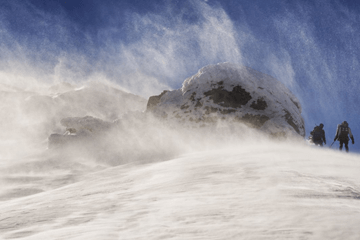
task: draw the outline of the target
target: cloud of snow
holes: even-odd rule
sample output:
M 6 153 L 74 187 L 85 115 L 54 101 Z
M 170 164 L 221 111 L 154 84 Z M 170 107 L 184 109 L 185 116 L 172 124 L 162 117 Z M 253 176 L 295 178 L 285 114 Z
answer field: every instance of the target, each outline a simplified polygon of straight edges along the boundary
M 112 63 L 105 67 L 107 72 L 116 77 L 116 81 L 133 92 L 147 97 L 158 93 L 165 89 L 170 89 L 180 86 L 183 80 L 205 65 L 224 61 L 241 62 L 241 54 L 236 40 L 237 35 L 232 22 L 223 9 L 216 7 L 211 7 L 205 3 L 197 1 L 188 1 L 189 7 L 183 10 L 178 10 L 176 5 L 168 4 L 157 12 L 149 12 L 144 15 L 139 13 L 131 12 L 127 15 L 125 30 L 127 41 L 116 44 L 113 40 L 105 41 L 106 45 L 101 55 L 112 54 L 106 58 Z M 101 34 L 101 39 L 110 39 L 111 31 L 104 30 Z
M 71 36 L 81 30 L 67 18 L 64 12 L 49 13 L 37 8 L 29 2 L 23 3 L 15 2 L 7 3 L 7 8 L 1 8 L 0 35 L 2 39 L 0 46 L 1 61 L 0 70 L 1 112 L 1 147 L 4 151 L 1 158 L 13 158 L 17 148 L 22 148 L 22 152 L 26 153 L 36 145 L 46 146 L 46 135 L 59 128 L 59 112 L 69 112 L 69 101 L 53 109 L 53 97 L 67 91 L 74 91 L 75 86 L 84 86 L 87 82 L 96 81 L 115 84 L 117 88 L 147 97 L 158 94 L 163 90 L 181 86 L 184 79 L 206 64 L 222 61 L 241 62 L 241 56 L 237 43 L 233 23 L 220 7 L 211 7 L 205 3 L 191 0 L 191 17 L 185 9 L 176 13 L 176 6 L 169 3 L 160 13 L 150 12 L 144 15 L 134 12 L 127 12 L 127 17 L 124 35 L 128 35 L 125 41 L 117 41 L 111 38 L 111 32 L 118 19 L 115 15 L 110 17 L 114 24 L 98 31 L 99 45 L 85 32 L 81 42 Z M 14 10 L 23 17 L 19 19 L 20 25 L 12 25 L 11 15 Z M 72 84 L 73 88 L 54 91 L 50 90 L 64 82 Z M 86 112 L 91 116 L 93 110 L 72 113 L 71 116 L 84 116 Z M 21 22 L 26 23 L 28 28 L 20 31 Z M 91 102 L 83 109 L 92 109 Z M 93 99 L 101 98 L 94 93 Z
M 298 15 L 290 11 L 281 16 L 275 16 L 269 20 L 279 37 L 287 43 L 275 49 L 266 38 L 257 38 L 247 21 L 234 22 L 220 5 L 199 1 L 188 1 L 188 8 L 179 8 L 170 2 L 154 11 L 142 12 L 125 11 L 122 20 L 116 14 L 109 16 L 110 24 L 97 30 L 96 38 L 89 33 L 84 31 L 80 42 L 71 36 L 82 30 L 68 19 L 64 13 L 50 14 L 36 8 L 29 3 L 19 4 L 18 2 L 10 3 L 10 9 L 18 11 L 25 16 L 23 20 L 30 22 L 31 30 L 21 33 L 20 29 L 14 29 L 7 20 L 12 10 L 1 9 L 0 35 L 3 40 L 0 44 L 0 87 L 2 100 L 0 116 L 2 149 L 8 149 L 6 158 L 11 158 L 9 145 L 20 144 L 21 148 L 31 147 L 28 142 L 40 143 L 34 136 L 38 133 L 49 133 L 60 129 L 59 122 L 54 117 L 55 112 L 61 112 L 61 108 L 55 109 L 50 108 L 54 92 L 49 90 L 53 84 L 71 83 L 75 86 L 83 86 L 92 81 L 98 81 L 145 97 L 161 94 L 162 90 L 179 88 L 185 79 L 195 73 L 204 65 L 225 62 L 241 63 L 272 75 L 291 88 L 302 102 L 306 119 L 324 122 L 307 111 L 313 102 L 309 97 L 318 96 L 316 101 L 321 108 L 333 107 L 330 116 L 339 115 L 344 112 L 336 101 L 343 92 L 333 91 L 338 88 L 341 77 L 334 72 L 337 62 L 322 61 L 324 54 L 316 38 L 311 21 L 304 17 L 309 11 L 299 5 Z M 356 28 L 353 24 L 357 17 L 339 5 L 339 10 L 347 14 L 336 26 L 338 33 L 356 34 Z M 90 111 L 75 111 L 70 115 L 81 117 L 95 112 L 90 101 L 84 108 Z M 299 67 L 295 60 L 301 63 L 300 68 L 307 69 L 299 82 L 297 78 Z M 356 82 L 350 81 L 345 89 L 356 89 Z M 353 55 L 351 62 L 354 70 L 359 63 Z M 324 8 L 324 11 L 337 15 L 333 8 Z M 40 145 L 46 145 L 46 138 L 43 137 Z M 136 133 L 134 139 L 140 138 L 142 132 Z M 102 98 L 94 93 L 93 100 Z M 108 7 L 104 6 L 102 10 L 106 15 Z M 71 108 L 66 102 L 62 108 Z M 179 149 L 189 147 L 178 144 Z M 121 27 L 117 28 L 119 21 L 123 21 Z M 149 135 L 156 137 L 156 130 Z M 170 130 L 170 136 L 177 135 Z M 340 23 L 346 23 L 344 29 Z M 116 10 L 118 6 L 110 6 Z M 355 94 L 351 90 L 349 96 Z M 49 121 L 53 123 L 44 126 Z M 334 97 L 329 100 L 328 96 Z

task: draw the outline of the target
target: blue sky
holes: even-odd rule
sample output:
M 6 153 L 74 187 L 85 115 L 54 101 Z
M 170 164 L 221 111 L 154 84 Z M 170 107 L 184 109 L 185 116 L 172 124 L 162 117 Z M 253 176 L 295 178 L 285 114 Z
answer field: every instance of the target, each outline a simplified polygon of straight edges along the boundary
M 358 4 L 354 1 L 319 0 L 315 1 L 305 0 L 270 1 L 266 0 L 183 1 L 161 0 L 150 1 L 136 0 L 106 0 L 102 1 L 88 0 L 0 0 L 0 71 L 31 75 L 49 81 L 59 80 L 70 81 L 80 81 L 94 74 L 99 75 L 145 97 L 159 93 L 164 89 L 179 88 L 184 79 L 196 73 L 198 69 L 206 65 L 227 61 L 243 64 L 276 77 L 292 90 L 301 102 L 308 134 L 315 124 L 324 123 L 329 144 L 331 143 L 338 123 L 347 120 L 354 133 L 356 143 L 360 135 L 358 124 L 359 108 L 360 103 L 359 90 L 360 17 Z M 352 149 L 360 149 L 360 140 Z

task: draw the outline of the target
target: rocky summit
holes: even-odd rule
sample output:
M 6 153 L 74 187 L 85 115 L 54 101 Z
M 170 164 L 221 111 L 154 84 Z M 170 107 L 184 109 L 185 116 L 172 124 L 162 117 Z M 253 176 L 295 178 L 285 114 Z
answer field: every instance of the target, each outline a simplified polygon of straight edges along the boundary
M 207 126 L 215 124 L 220 121 L 239 122 L 260 130 L 274 136 L 284 136 L 295 133 L 295 135 L 305 136 L 304 120 L 301 115 L 301 106 L 296 96 L 292 94 L 286 86 L 276 79 L 268 75 L 247 67 L 230 63 L 219 63 L 219 64 L 207 66 L 201 69 L 194 75 L 184 81 L 181 89 L 170 91 L 163 91 L 160 95 L 150 97 L 147 106 L 147 112 L 151 112 L 155 115 L 164 119 L 176 121 L 188 126 Z

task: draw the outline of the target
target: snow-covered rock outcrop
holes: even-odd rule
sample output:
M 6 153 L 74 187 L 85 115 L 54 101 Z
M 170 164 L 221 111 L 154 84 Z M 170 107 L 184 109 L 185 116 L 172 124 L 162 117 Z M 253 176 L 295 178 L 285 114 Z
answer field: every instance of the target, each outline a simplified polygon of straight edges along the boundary
M 147 105 L 147 112 L 151 112 L 166 119 L 171 119 L 189 126 L 205 126 L 216 123 L 220 120 L 224 120 L 234 122 L 242 122 L 249 126 L 268 133 L 275 136 L 283 136 L 289 133 L 295 133 L 305 137 L 304 121 L 301 115 L 301 106 L 298 100 L 290 91 L 287 87 L 276 79 L 270 76 L 257 71 L 248 67 L 227 63 L 222 63 L 215 65 L 210 65 L 200 69 L 198 73 L 191 77 L 185 80 L 181 89 L 170 91 L 164 91 L 158 96 L 154 96 L 150 97 Z
M 71 117 L 65 118 L 60 121 L 62 126 L 66 128 L 65 133 L 61 134 L 55 133 L 50 135 L 48 140 L 48 144 L 50 148 L 56 147 L 65 144 L 72 144 L 76 142 L 82 141 L 86 139 L 89 140 L 93 140 L 97 141 L 99 136 L 104 133 L 111 128 L 113 124 L 110 122 L 104 121 L 100 119 L 89 116 L 83 117 Z

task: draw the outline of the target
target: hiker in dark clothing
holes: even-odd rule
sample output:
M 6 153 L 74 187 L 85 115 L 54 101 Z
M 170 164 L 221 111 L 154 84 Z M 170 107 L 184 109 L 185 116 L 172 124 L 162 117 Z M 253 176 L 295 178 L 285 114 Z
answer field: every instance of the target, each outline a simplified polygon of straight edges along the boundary
M 348 145 L 349 137 L 349 135 L 352 141 L 352 144 L 354 144 L 354 138 L 351 132 L 351 130 L 348 126 L 348 124 L 345 120 L 343 123 L 337 126 L 336 135 L 334 139 L 334 141 L 338 140 L 340 142 L 339 149 L 342 150 L 343 146 L 344 143 L 345 145 L 346 152 L 350 151 L 349 150 Z
M 310 133 L 312 141 L 315 145 L 318 145 L 323 146 L 323 142 L 326 146 L 326 142 L 325 131 L 323 130 L 324 124 L 321 123 L 320 125 L 315 127 Z

